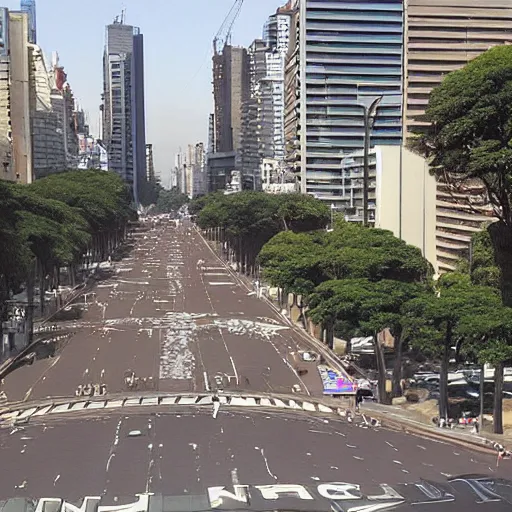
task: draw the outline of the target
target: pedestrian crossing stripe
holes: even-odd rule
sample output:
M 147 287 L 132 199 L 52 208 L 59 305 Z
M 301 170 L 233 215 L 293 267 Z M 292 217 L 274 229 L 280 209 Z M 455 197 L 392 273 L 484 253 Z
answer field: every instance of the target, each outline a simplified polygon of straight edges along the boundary
M 222 406 L 280 409 L 302 411 L 313 413 L 334 414 L 345 416 L 345 410 L 328 406 L 314 400 L 304 401 L 296 399 L 276 398 L 264 396 L 233 394 L 189 394 L 159 395 L 147 394 L 123 398 L 115 397 L 111 399 L 101 399 L 101 397 L 92 397 L 88 400 L 81 396 L 75 400 L 57 400 L 36 405 L 32 404 L 25 407 L 14 406 L 10 408 L 6 407 L 0 414 L 0 424 L 18 420 L 28 421 L 33 416 L 37 417 L 81 411 L 105 409 L 111 410 L 116 408 L 139 407 L 151 406 L 155 407 L 178 406 L 211 406 L 213 402 L 213 397 L 217 395 Z

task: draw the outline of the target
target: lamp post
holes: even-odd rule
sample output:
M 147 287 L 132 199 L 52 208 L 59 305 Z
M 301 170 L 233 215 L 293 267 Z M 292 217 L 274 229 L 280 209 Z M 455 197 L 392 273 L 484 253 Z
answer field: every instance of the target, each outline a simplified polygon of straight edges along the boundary
M 365 105 L 361 105 L 364 112 L 363 122 L 364 120 L 364 146 L 363 169 L 363 225 L 368 227 L 368 207 L 369 185 L 369 161 L 370 139 L 370 135 L 376 115 L 377 107 L 384 96 L 380 96 L 373 100 L 369 107 Z

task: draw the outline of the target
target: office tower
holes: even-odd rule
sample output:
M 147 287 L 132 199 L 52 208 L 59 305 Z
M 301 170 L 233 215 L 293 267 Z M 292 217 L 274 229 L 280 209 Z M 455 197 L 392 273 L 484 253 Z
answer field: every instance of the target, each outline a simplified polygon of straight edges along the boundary
M 21 0 L 20 5 L 20 11 L 26 13 L 28 18 L 28 41 L 33 44 L 37 44 L 37 37 L 36 14 L 36 0 Z
M 241 132 L 242 105 L 249 95 L 249 69 L 247 52 L 246 48 L 230 46 L 226 44 L 221 53 L 216 53 L 213 57 L 213 74 L 215 117 L 215 134 L 216 152 L 227 152 L 238 151 L 240 146 Z
M 512 3 L 508 0 L 487 0 L 483 3 L 472 0 L 409 0 L 406 12 L 407 36 L 405 57 L 406 75 L 406 85 L 404 103 L 404 130 L 408 136 L 422 131 L 427 124 L 423 116 L 431 90 L 441 82 L 446 74 L 462 67 L 492 46 L 511 43 L 512 39 Z M 487 201 L 485 187 L 479 181 L 467 182 L 459 187 L 450 186 L 441 180 L 437 182 L 437 226 L 436 233 L 437 259 L 440 272 L 453 270 L 461 256 L 469 256 L 471 236 L 486 224 L 493 221 L 493 210 Z
M 144 100 L 143 47 L 143 39 L 138 28 L 124 24 L 123 17 L 115 19 L 113 24 L 107 26 L 104 56 L 104 75 L 102 139 L 106 146 L 108 154 L 109 169 L 119 174 L 132 190 L 134 200 L 138 203 L 138 191 L 146 177 L 146 158 L 145 135 Z
M 356 217 L 362 216 L 363 203 L 362 184 L 362 169 L 351 164 L 343 165 L 343 160 L 355 152 L 362 150 L 364 145 L 364 112 L 374 100 L 380 99 L 371 137 L 371 145 L 399 145 L 402 140 L 402 57 L 403 35 L 403 0 L 389 0 L 385 2 L 342 0 L 331 2 L 309 0 L 297 2 L 293 6 L 297 11 L 291 31 L 296 44 L 288 58 L 286 86 L 287 90 L 287 148 L 302 191 L 313 195 Z M 299 59 L 298 67 L 292 60 Z M 296 127 L 290 134 L 290 126 Z M 291 109 L 297 109 L 292 116 Z

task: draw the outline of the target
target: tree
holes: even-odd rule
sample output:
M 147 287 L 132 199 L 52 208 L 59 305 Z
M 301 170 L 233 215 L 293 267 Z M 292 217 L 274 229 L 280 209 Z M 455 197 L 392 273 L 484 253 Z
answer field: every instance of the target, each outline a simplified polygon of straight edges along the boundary
M 297 194 L 272 195 L 261 192 L 249 191 L 244 191 L 240 193 L 227 195 L 217 193 L 208 195 L 193 203 L 193 212 L 197 212 L 197 222 L 202 229 L 221 230 L 222 242 L 227 242 L 229 255 L 238 263 L 241 270 L 251 274 L 255 272 L 257 257 L 265 243 L 282 230 L 299 231 L 319 229 L 325 227 L 328 216 L 328 209 L 322 202 L 309 196 Z
M 82 262 L 87 251 L 92 250 L 93 258 L 105 257 L 114 250 L 124 237 L 127 222 L 134 217 L 129 191 L 119 176 L 114 173 L 90 170 L 65 172 L 49 176 L 28 185 L 22 185 L 0 182 L 0 240 L 5 248 L 0 259 L 0 313 L 5 316 L 5 300 L 25 282 L 30 304 L 32 302 L 35 280 L 38 275 L 42 309 L 44 306 L 44 293 L 49 285 L 58 286 L 61 267 L 68 266 L 73 280 L 76 266 Z
M 499 289 L 501 281 L 501 272 L 496 263 L 495 253 L 490 234 L 487 229 L 473 234 L 471 241 L 470 253 L 467 258 L 462 259 L 458 262 L 457 271 L 470 275 L 472 283 L 477 285 L 493 287 Z
M 441 360 L 440 381 L 439 418 L 444 418 L 448 417 L 448 373 L 451 348 L 458 343 L 460 348 L 460 343 L 463 339 L 458 330 L 460 324 L 469 324 L 476 315 L 483 314 L 493 308 L 501 308 L 501 301 L 497 291 L 489 287 L 472 285 L 468 276 L 453 274 L 446 274 L 439 279 L 437 293 L 425 293 L 405 304 L 403 310 L 405 327 L 410 330 L 412 338 L 411 344 L 428 356 Z
M 306 287 L 309 291 L 324 281 L 348 278 L 366 278 L 372 281 L 387 279 L 411 282 L 428 282 L 433 274 L 432 267 L 422 255 L 420 250 L 395 237 L 390 231 L 364 227 L 341 220 L 337 222 L 333 231 L 301 234 L 282 232 L 273 237 L 261 250 L 259 257 L 265 276 L 274 286 L 283 287 L 286 292 L 298 293 Z
M 188 203 L 189 199 L 187 195 L 181 193 L 177 187 L 175 187 L 170 190 L 166 190 L 164 189 L 160 190 L 156 203 L 155 210 L 159 213 L 167 213 L 176 212 L 183 206 Z
M 414 142 L 414 146 L 431 161 L 432 168 L 438 177 L 455 186 L 475 181 L 484 184 L 490 202 L 499 221 L 488 227 L 501 271 L 501 287 L 504 304 L 512 305 L 512 260 L 509 255 L 512 251 L 512 147 L 510 143 L 512 136 L 512 46 L 506 45 L 492 48 L 469 63 L 462 69 L 448 74 L 440 85 L 432 91 L 425 117 L 431 124 L 430 128 Z
M 328 207 L 324 202 L 320 201 L 309 195 L 294 193 L 292 194 L 284 194 L 277 197 L 277 216 L 281 219 L 284 230 L 290 230 L 296 232 L 312 231 L 326 226 L 329 221 L 330 212 Z
M 389 396 L 386 390 L 386 369 L 384 355 L 384 350 L 378 339 L 378 335 L 382 330 L 389 328 L 395 343 L 395 363 L 393 371 L 393 396 L 401 395 L 400 383 L 402 366 L 402 350 L 405 340 L 405 333 L 402 310 L 406 303 L 426 290 L 424 284 L 386 280 L 375 282 L 362 278 L 327 281 L 318 286 L 309 298 L 309 309 L 307 314 L 314 322 L 322 324 L 326 327 L 331 347 L 333 333 L 336 323 L 341 321 L 342 331 L 337 333 L 348 339 L 354 336 L 372 336 L 374 343 L 378 375 L 379 400 L 383 403 L 389 403 Z
M 480 308 L 477 314 L 468 316 L 461 321 L 458 327 L 458 335 L 464 337 L 468 346 L 466 350 L 476 354 L 480 363 L 492 365 L 495 370 L 494 379 L 493 428 L 495 434 L 503 434 L 503 395 L 504 365 L 512 360 L 512 308 L 504 307 Z

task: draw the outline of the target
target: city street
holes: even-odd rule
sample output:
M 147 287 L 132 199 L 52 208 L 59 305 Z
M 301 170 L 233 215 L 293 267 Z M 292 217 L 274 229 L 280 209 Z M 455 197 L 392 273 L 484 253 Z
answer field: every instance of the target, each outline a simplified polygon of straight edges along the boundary
M 216 499 L 226 486 L 221 509 L 331 511 L 333 500 L 337 502 L 335 510 L 345 511 L 406 510 L 479 510 L 477 503 L 487 502 L 484 510 L 510 510 L 510 484 L 499 479 L 512 479 L 510 461 L 496 466 L 496 457 L 471 452 L 444 444 L 381 429 L 364 429 L 333 416 L 306 415 L 294 412 L 257 411 L 221 405 L 217 419 L 212 418 L 211 407 L 181 406 L 154 407 L 75 412 L 35 417 L 26 425 L 0 430 L 0 442 L 2 447 L 0 493 L 3 499 L 18 496 L 41 500 L 55 498 L 65 499 L 79 507 L 86 497 L 100 497 L 104 512 L 116 510 L 115 506 L 140 501 L 139 493 L 154 493 L 150 508 L 141 501 L 129 511 L 200 511 L 220 507 Z M 57 501 L 46 503 L 53 511 L 72 512 Z M 88 507 L 81 510 L 103 510 Z M 11 511 L 2 504 L 4 512 Z
M 109 394 L 130 390 L 187 391 L 206 391 L 220 389 L 241 389 L 254 391 L 291 393 L 294 385 L 300 386 L 300 393 L 322 395 L 322 386 L 314 364 L 305 376 L 299 378 L 291 363 L 290 352 L 306 348 L 300 334 L 293 331 L 270 307 L 243 288 L 218 259 L 191 225 L 177 227 L 167 221 L 153 229 L 136 233 L 135 246 L 129 257 L 115 264 L 115 275 L 97 285 L 93 292 L 81 299 L 84 311 L 80 318 L 58 324 L 70 335 L 53 357 L 37 359 L 32 365 L 19 368 L 5 378 L 4 389 L 10 402 L 53 397 L 74 396 L 79 386 L 96 385 Z M 124 380 L 131 375 L 136 383 L 130 388 Z M 204 260 L 203 268 L 198 268 L 198 260 Z

